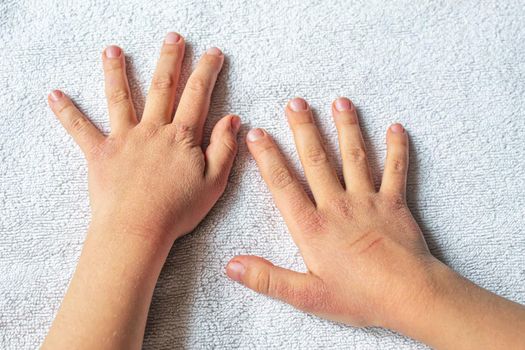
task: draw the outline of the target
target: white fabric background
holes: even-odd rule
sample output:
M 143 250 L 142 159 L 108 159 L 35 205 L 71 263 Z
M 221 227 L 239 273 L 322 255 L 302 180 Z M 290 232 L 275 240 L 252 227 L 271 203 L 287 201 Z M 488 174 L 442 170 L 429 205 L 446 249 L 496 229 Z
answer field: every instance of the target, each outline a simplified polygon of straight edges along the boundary
M 375 171 L 380 172 L 385 149 L 384 132 L 392 121 L 404 122 L 410 134 L 412 146 L 408 201 L 435 255 L 469 278 L 495 292 L 519 302 L 525 303 L 525 179 L 525 81 L 525 4 L 521 1 L 241 1 L 111 1 L 69 1 L 5 0 L 0 3 L 0 347 L 4 349 L 37 348 L 50 325 L 78 259 L 89 218 L 85 163 L 79 150 L 47 109 L 46 94 L 53 88 L 63 88 L 99 127 L 108 130 L 100 57 L 104 45 L 115 43 L 124 47 L 129 64 L 129 73 L 139 112 L 166 31 L 182 32 L 189 44 L 185 78 L 192 62 L 209 46 L 222 47 L 228 60 L 217 86 L 207 131 L 220 116 L 232 111 L 243 117 L 243 134 L 252 126 L 264 127 L 273 134 L 294 163 L 298 165 L 292 138 L 282 113 L 286 100 L 299 94 L 311 102 L 338 168 L 336 133 L 330 117 L 330 101 L 341 94 L 352 98 L 358 107 Z M 241 146 L 226 193 L 202 224 L 191 234 L 176 243 L 163 270 L 153 299 L 144 345 L 146 349 L 186 348 L 299 349 L 332 348 L 378 349 L 417 349 L 425 346 L 386 330 L 348 328 L 303 314 L 286 305 L 257 295 L 228 280 L 222 268 L 235 253 L 256 253 L 288 268 L 304 269 L 301 259 L 245 146 Z

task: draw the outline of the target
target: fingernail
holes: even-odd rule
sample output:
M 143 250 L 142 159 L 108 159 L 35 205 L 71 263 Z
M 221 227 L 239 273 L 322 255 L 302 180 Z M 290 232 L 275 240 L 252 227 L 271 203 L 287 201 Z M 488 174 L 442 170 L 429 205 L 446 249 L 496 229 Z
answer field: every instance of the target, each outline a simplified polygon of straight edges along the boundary
M 53 90 L 49 95 L 51 100 L 56 102 L 57 101 L 63 96 L 63 93 L 59 90 Z
M 257 128 L 249 131 L 247 135 L 247 140 L 251 142 L 254 142 L 264 137 L 265 132 L 261 129 Z
M 403 133 L 404 131 L 404 129 L 402 125 L 398 123 L 391 125 L 391 127 L 390 128 L 393 133 Z
M 179 42 L 181 38 L 181 36 L 177 33 L 173 32 L 169 32 L 166 36 L 165 41 L 166 44 L 175 44 Z
M 105 51 L 107 57 L 110 58 L 117 58 L 121 56 L 122 51 L 120 47 L 113 45 L 109 46 L 108 46 Z
M 241 281 L 246 269 L 244 265 L 239 262 L 235 261 L 231 261 L 227 266 L 227 275 L 233 280 L 239 282 Z
M 222 55 L 222 51 L 219 49 L 215 47 L 211 47 L 213 48 L 209 48 L 206 52 L 207 54 L 216 56 L 220 56 Z
M 237 134 L 239 130 L 241 125 L 241 121 L 239 117 L 237 116 L 233 116 L 231 119 L 231 124 L 232 130 L 233 130 L 235 134 Z
M 349 99 L 342 97 L 335 100 L 335 108 L 340 112 L 342 112 L 351 110 L 352 106 L 351 102 Z
M 308 107 L 306 101 L 301 98 L 295 98 L 291 100 L 290 99 L 289 105 L 292 110 L 296 112 L 306 111 Z

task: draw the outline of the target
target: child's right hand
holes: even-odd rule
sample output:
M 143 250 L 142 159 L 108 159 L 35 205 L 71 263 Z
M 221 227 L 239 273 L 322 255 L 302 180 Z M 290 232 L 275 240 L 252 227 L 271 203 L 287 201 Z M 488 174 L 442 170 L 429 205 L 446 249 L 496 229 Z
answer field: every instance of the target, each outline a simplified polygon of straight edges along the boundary
M 462 348 L 480 344 L 484 347 L 492 343 L 512 345 L 512 340 L 519 340 L 519 331 L 509 333 L 508 329 L 499 338 L 492 333 L 510 321 L 517 327 L 525 327 L 525 312 L 523 307 L 493 295 L 460 277 L 431 255 L 419 228 L 406 205 L 405 192 L 408 161 L 408 136 L 400 124 L 391 125 L 387 133 L 387 155 L 384 174 L 380 190 L 376 191 L 369 167 L 355 109 L 349 99 L 339 98 L 332 106 L 342 156 L 345 187 L 341 185 L 334 169 L 329 162 L 307 101 L 296 98 L 287 105 L 286 112 L 304 170 L 315 200 L 313 203 L 291 171 L 284 158 L 269 135 L 261 129 L 251 130 L 247 136 L 248 146 L 301 253 L 308 269 L 308 273 L 300 273 L 278 267 L 259 257 L 251 256 L 237 256 L 228 263 L 227 272 L 230 277 L 256 291 L 284 301 L 302 310 L 322 317 L 356 326 L 382 326 L 397 330 L 434 346 Z M 482 325 L 477 321 L 484 312 L 484 304 L 505 311 Z M 461 343 L 463 333 L 480 335 Z M 445 335 L 438 333 L 449 327 Z
M 118 46 L 109 46 L 102 55 L 111 128 L 111 134 L 104 135 L 77 109 L 69 98 L 56 89 L 49 97 L 49 104 L 56 115 L 84 152 L 88 163 L 90 200 L 92 211 L 92 228 L 101 228 L 108 233 L 110 239 L 117 234 L 136 235 L 144 238 L 156 245 L 163 245 L 167 253 L 174 240 L 193 230 L 209 211 L 224 191 L 237 148 L 236 138 L 241 122 L 238 116 L 229 115 L 221 119 L 213 129 L 208 147 L 204 150 L 202 145 L 204 126 L 208 113 L 212 91 L 224 61 L 224 54 L 218 48 L 210 48 L 202 57 L 188 80 L 177 107 L 175 99 L 185 50 L 185 40 L 178 33 L 169 33 L 164 41 L 140 122 L 136 115 L 126 74 L 125 56 Z
M 204 54 L 188 79 L 177 106 L 175 100 L 185 49 L 185 40 L 176 33 L 169 33 L 165 39 L 140 121 L 135 112 L 126 75 L 125 57 L 120 47 L 110 46 L 102 54 L 111 131 L 108 135 L 104 135 L 79 111 L 65 94 L 55 90 L 49 97 L 49 104 L 55 114 L 83 151 L 88 162 L 89 188 L 92 218 L 89 230 L 77 268 L 61 307 L 42 348 L 89 349 L 140 349 L 142 342 L 147 312 L 158 276 L 174 241 L 195 228 L 223 193 L 237 149 L 236 137 L 241 123 L 239 117 L 230 115 L 221 119 L 213 128 L 207 148 L 203 149 L 203 127 L 207 117 L 213 88 L 224 61 L 224 54 L 218 48 L 211 48 Z

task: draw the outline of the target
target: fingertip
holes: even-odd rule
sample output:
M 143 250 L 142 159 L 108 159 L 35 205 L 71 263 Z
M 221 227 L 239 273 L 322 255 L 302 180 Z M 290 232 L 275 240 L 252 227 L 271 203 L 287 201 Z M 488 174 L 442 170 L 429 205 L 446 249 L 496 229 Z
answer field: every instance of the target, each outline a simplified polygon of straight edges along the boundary
M 403 124 L 397 123 L 395 123 L 391 125 L 389 129 L 392 133 L 397 134 L 404 134 L 405 132 L 405 128 L 401 125 Z
M 213 129 L 211 138 L 214 140 L 216 139 L 217 141 L 224 137 L 227 134 L 231 134 L 234 136 L 236 136 L 240 129 L 241 125 L 241 120 L 239 116 L 233 114 L 227 115 L 221 118 L 216 124 Z
M 184 56 L 185 48 L 185 41 L 183 37 L 179 34 L 175 32 L 168 32 L 164 40 L 163 44 L 161 48 L 161 54 L 169 54 L 176 58 L 180 65 L 181 64 Z
M 208 49 L 207 48 L 206 54 L 208 55 L 215 56 L 220 57 L 218 56 L 223 56 L 223 52 L 218 48 L 216 47 L 212 47 Z
M 294 128 L 294 126 L 307 123 L 313 123 L 313 116 L 310 107 L 308 103 L 305 99 L 299 97 L 295 97 L 288 102 L 285 109 L 285 113 L 290 127 Z
M 339 97 L 332 102 L 332 113 L 334 121 L 337 125 L 355 125 L 359 124 L 359 123 L 355 107 L 351 100 L 345 97 Z
M 226 273 L 229 278 L 237 282 L 241 282 L 244 276 L 246 269 L 245 265 L 236 257 L 236 258 L 231 259 L 228 263 L 226 267 Z
M 288 102 L 287 107 L 289 109 L 293 112 L 304 112 L 309 110 L 309 106 L 307 102 L 302 98 L 298 97 L 295 97 Z
M 120 58 L 122 54 L 122 50 L 119 46 L 115 45 L 109 45 L 104 49 L 103 54 L 106 58 L 111 59 Z
M 48 97 L 49 101 L 54 102 L 58 102 L 64 95 L 62 91 L 56 89 L 52 91 L 48 94 Z
M 401 123 L 394 123 L 388 128 L 386 138 L 388 143 L 389 142 L 406 144 L 408 141 L 408 134 L 406 130 Z
M 239 116 L 237 115 L 232 115 L 230 119 L 230 126 L 234 134 L 236 134 L 239 132 L 241 125 L 241 120 Z
M 184 40 L 182 36 L 178 33 L 174 32 L 168 32 L 164 40 L 164 43 L 170 45 L 178 44 Z
M 353 104 L 350 99 L 349 99 L 345 97 L 340 97 L 333 101 L 332 106 L 335 111 L 340 112 L 348 112 L 352 110 L 353 108 Z
M 215 47 L 211 47 L 205 51 L 200 60 L 204 67 L 212 67 L 212 70 L 217 74 L 222 68 L 224 63 L 225 57 L 221 50 Z
M 231 114 L 232 115 L 227 115 L 221 118 L 216 124 L 213 129 L 211 137 L 212 141 L 219 141 L 223 138 L 231 135 L 235 137 L 239 131 L 241 126 L 241 120 L 239 116 Z
M 264 129 L 260 128 L 254 128 L 249 131 L 246 136 L 246 141 L 249 143 L 254 143 L 261 140 L 262 139 L 266 136 L 266 133 Z

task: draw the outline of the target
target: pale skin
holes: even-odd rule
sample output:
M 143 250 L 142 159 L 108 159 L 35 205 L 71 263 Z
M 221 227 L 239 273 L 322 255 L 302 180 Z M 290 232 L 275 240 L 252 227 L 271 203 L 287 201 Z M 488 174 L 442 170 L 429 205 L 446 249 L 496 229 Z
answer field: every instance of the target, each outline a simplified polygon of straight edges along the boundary
M 225 268 L 229 277 L 258 292 L 283 301 L 303 311 L 355 327 L 376 326 L 390 328 L 439 349 L 525 349 L 525 308 L 479 287 L 457 274 L 430 254 L 420 230 L 406 205 L 405 192 L 408 163 L 408 133 L 400 124 L 394 124 L 387 130 L 387 157 L 380 190 L 374 187 L 354 105 L 347 98 L 338 98 L 331 106 L 338 133 L 345 183 L 340 182 L 328 159 L 308 103 L 296 97 L 288 103 L 285 110 L 313 198 L 308 197 L 269 134 L 258 128 L 247 134 L 247 144 L 304 259 L 308 272 L 301 273 L 275 266 L 263 258 L 247 255 L 234 257 Z M 184 51 L 184 39 L 176 33 L 169 33 L 164 42 L 140 122 L 135 113 L 126 76 L 124 56 L 120 48 L 111 45 L 102 55 L 111 132 L 105 136 L 78 110 L 64 93 L 56 90 L 49 95 L 50 107 L 84 153 L 88 162 L 90 199 L 92 219 L 78 265 L 60 309 L 43 345 L 44 349 L 139 349 L 142 343 L 147 314 L 154 287 L 167 254 L 176 239 L 193 230 L 205 216 L 224 191 L 237 147 L 236 138 L 241 122 L 238 116 L 227 115 L 214 126 L 208 148 L 202 149 L 203 127 L 209 107 L 211 94 L 224 60 L 222 52 L 214 47 L 204 53 L 184 88 L 179 104 L 175 107 L 175 97 Z

